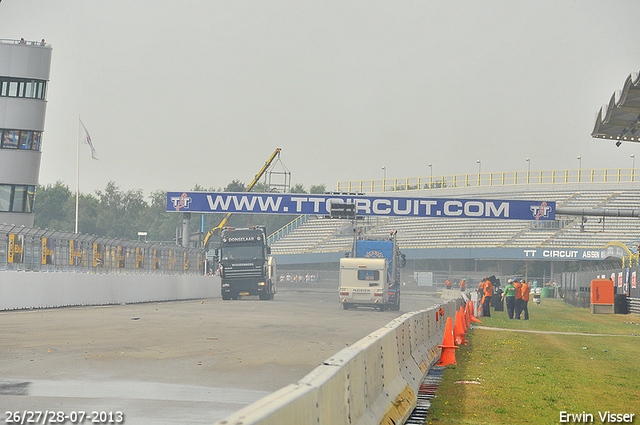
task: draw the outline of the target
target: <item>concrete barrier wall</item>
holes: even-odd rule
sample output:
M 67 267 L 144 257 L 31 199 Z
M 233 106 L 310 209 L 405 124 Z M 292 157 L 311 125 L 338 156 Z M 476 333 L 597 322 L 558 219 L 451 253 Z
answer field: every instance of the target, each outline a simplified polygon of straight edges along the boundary
M 186 275 L 138 275 L 116 274 L 58 273 L 43 273 L 4 271 L 0 273 L 0 310 L 5 310 L 90 305 L 99 305 L 208 298 L 220 296 L 220 281 L 219 277 Z
M 461 304 L 461 300 L 450 300 L 443 304 L 423 311 L 408 313 L 394 320 L 382 328 L 370 334 L 351 346 L 340 351 L 311 372 L 297 383 L 287 386 L 217 422 L 216 425 L 273 425 L 292 424 L 359 425 L 398 424 L 405 420 L 416 405 L 419 386 L 430 367 L 434 365 L 439 355 L 447 317 L 455 317 L 455 313 Z

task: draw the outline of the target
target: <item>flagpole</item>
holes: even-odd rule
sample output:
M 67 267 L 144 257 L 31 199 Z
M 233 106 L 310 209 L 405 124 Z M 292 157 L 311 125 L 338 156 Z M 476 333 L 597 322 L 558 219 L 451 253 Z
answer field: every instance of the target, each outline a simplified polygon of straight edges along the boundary
M 78 224 L 79 190 L 79 157 L 80 135 L 81 130 L 80 127 L 80 117 L 79 115 L 78 122 L 77 147 L 77 164 L 76 187 L 76 191 L 75 214 L 75 233 L 78 233 Z

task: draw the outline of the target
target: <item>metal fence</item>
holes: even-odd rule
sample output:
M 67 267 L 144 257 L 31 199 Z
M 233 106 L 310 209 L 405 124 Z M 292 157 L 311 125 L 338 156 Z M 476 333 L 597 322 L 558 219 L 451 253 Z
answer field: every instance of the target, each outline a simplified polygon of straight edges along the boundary
M 626 299 L 628 312 L 636 314 L 640 314 L 640 285 L 637 280 L 640 275 L 640 267 L 636 267 L 618 268 L 614 269 L 576 272 L 566 272 L 561 274 L 561 284 L 562 290 L 565 295 L 565 302 L 580 307 L 589 307 L 590 303 L 590 291 L 591 281 L 595 279 L 609 279 L 613 280 L 615 289 L 616 297 L 622 293 Z
M 636 276 L 640 278 L 640 267 L 633 267 L 631 268 L 619 268 L 607 270 L 574 272 L 568 272 L 562 273 L 561 283 L 563 288 L 567 291 L 588 292 L 591 284 L 591 281 L 595 279 L 612 279 L 617 289 L 617 293 L 623 293 L 633 298 L 640 298 L 640 286 L 636 280 Z
M 83 234 L 4 224 L 0 224 L 0 270 L 30 271 L 37 272 L 67 272 L 123 274 L 188 274 L 199 275 L 204 274 L 205 250 L 198 248 L 191 248 L 167 244 L 109 238 Z
M 519 171 L 506 172 L 476 173 L 457 175 L 449 175 L 407 178 L 382 179 L 351 181 L 342 181 L 337 183 L 337 192 L 380 192 L 427 189 L 477 187 L 523 185 L 550 185 L 574 183 L 620 183 L 637 182 L 640 178 L 640 172 L 636 172 L 634 167 L 630 169 L 589 169 L 567 170 Z

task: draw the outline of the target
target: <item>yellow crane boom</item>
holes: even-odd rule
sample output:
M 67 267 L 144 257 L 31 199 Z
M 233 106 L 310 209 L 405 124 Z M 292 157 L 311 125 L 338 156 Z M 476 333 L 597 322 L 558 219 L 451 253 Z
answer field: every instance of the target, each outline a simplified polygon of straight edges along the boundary
M 258 174 L 256 174 L 252 182 L 245 188 L 244 192 L 249 192 L 255 185 L 269 168 L 275 159 L 279 156 L 281 149 L 277 148 L 266 162 Z M 218 232 L 223 228 L 230 217 L 233 213 L 227 213 L 223 218 L 218 226 L 209 231 L 205 237 L 203 245 L 205 249 L 207 248 L 211 238 L 214 233 Z

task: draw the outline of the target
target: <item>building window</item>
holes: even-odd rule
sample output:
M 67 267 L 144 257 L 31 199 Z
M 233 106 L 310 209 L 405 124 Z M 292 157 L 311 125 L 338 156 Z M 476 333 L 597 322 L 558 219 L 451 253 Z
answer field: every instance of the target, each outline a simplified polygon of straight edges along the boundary
M 12 207 L 11 211 L 19 212 L 20 211 L 24 211 L 24 204 L 26 197 L 26 186 L 14 186 L 13 194 Z
M 12 186 L 10 185 L 0 185 L 0 212 L 6 212 L 10 211 L 11 202 Z
M 2 148 L 9 149 L 16 149 L 18 145 L 19 132 L 12 130 L 4 130 L 2 140 Z
M 4 77 L 0 77 L 0 96 L 5 97 L 9 97 L 28 98 L 45 100 L 46 94 L 46 81 L 40 80 L 33 80 L 23 79 Z
M 40 151 L 41 145 L 42 132 L 23 130 L 0 129 L 0 148 L 7 149 L 20 149 Z
M 18 82 L 14 81 L 10 81 L 9 83 L 8 81 L 9 86 L 8 95 L 10 97 L 17 97 L 18 95 Z
M 30 149 L 40 151 L 41 138 L 42 134 L 41 132 L 33 132 L 32 139 L 30 147 Z
M 24 212 L 29 213 L 33 212 L 33 208 L 35 199 L 35 186 L 31 185 L 26 187 L 26 200 L 25 205 Z
M 33 212 L 34 201 L 35 197 L 35 186 L 31 185 L 0 185 L 0 212 L 20 212 L 29 213 Z

